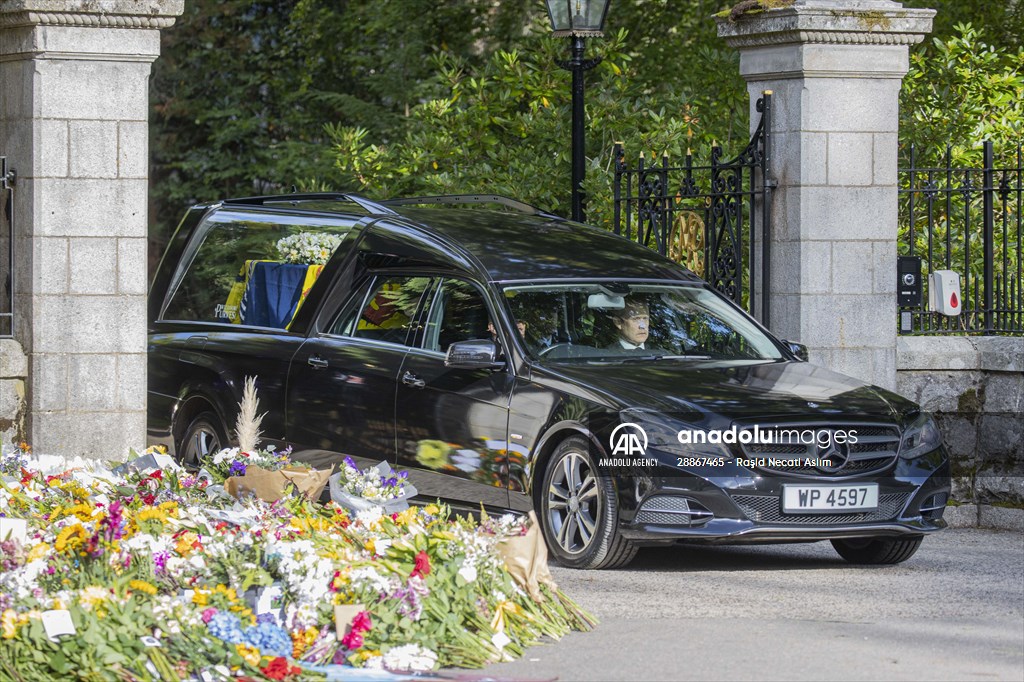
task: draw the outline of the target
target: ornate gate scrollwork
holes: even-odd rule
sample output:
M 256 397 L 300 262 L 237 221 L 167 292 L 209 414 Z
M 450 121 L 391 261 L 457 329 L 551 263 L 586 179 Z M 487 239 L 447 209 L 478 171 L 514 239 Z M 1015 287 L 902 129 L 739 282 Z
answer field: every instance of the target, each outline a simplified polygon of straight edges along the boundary
M 694 165 L 693 153 L 688 151 L 682 166 L 670 166 L 666 155 L 659 164 L 648 165 L 642 153 L 635 169 L 628 166 L 622 144 L 615 147 L 614 208 L 614 230 L 681 263 L 708 281 L 713 287 L 768 323 L 769 301 L 763 287 L 769 275 L 770 200 L 772 187 L 769 171 L 770 92 L 765 92 L 756 107 L 762 118 L 744 150 L 733 159 L 723 160 L 723 150 L 717 144 L 711 148 L 709 166 Z M 755 228 L 760 231 L 761 252 L 755 253 Z M 755 311 L 759 285 L 762 285 L 760 305 Z M 750 266 L 760 262 L 759 270 Z

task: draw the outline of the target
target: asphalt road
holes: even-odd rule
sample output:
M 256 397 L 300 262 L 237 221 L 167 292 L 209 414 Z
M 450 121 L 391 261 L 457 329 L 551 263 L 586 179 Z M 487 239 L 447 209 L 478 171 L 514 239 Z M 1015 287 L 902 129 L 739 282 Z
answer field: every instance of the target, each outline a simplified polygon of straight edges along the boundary
M 857 567 L 843 562 L 827 543 L 749 547 L 674 547 L 643 550 L 631 566 L 620 571 L 586 572 L 552 568 L 561 588 L 602 621 L 593 632 L 569 635 L 559 642 L 533 647 L 519 660 L 487 667 L 483 676 L 521 680 L 943 680 L 1024 680 L 1024 533 L 955 528 L 929 537 L 910 561 L 893 567 Z

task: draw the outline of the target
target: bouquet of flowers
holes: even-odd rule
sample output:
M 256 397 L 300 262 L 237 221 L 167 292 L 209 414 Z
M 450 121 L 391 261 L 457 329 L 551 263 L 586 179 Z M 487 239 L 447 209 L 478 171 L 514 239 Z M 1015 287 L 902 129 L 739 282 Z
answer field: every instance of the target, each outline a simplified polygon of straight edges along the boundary
M 277 240 L 276 246 L 281 257 L 286 263 L 297 264 L 325 265 L 342 240 L 340 236 L 323 233 L 303 232 Z
M 290 459 L 291 448 L 278 452 L 274 445 L 269 445 L 265 448 L 243 451 L 238 447 L 223 449 L 205 458 L 200 461 L 200 478 L 208 478 L 213 484 L 223 484 L 227 478 L 235 476 L 244 476 L 250 468 L 254 466 L 270 471 L 277 471 L 287 466 L 296 466 Z
M 329 478 L 329 488 L 332 501 L 344 508 L 356 512 L 366 510 L 376 506 L 388 513 L 402 512 L 409 508 L 408 500 L 416 495 L 416 488 L 407 480 L 408 472 L 395 472 L 387 462 L 381 462 L 374 466 L 361 470 L 350 457 L 345 457 L 337 473 Z
M 41 472 L 31 460 L 17 463 L 0 483 L 0 516 L 24 521 L 25 532 L 0 544 L 0 671 L 16 671 L 23 679 L 194 679 L 204 672 L 217 678 L 306 680 L 339 673 L 338 665 L 408 671 L 450 666 L 475 667 L 516 656 L 544 636 L 559 637 L 572 630 L 589 630 L 594 621 L 536 571 L 525 580 L 508 570 L 503 542 L 529 539 L 528 523 L 512 516 L 487 519 L 483 525 L 455 517 L 440 503 L 386 515 L 380 505 L 355 513 L 299 497 L 277 500 L 208 498 L 202 482 L 186 472 L 126 470 L 121 476 L 79 467 Z M 403 477 L 388 470 L 389 479 L 370 481 L 369 494 L 394 501 Z

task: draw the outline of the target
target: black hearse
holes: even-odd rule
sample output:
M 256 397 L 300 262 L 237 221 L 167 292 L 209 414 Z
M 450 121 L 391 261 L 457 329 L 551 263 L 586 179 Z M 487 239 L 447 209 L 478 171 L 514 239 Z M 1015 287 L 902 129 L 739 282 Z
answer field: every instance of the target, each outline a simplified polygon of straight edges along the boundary
M 802 360 L 801 346 L 779 340 L 691 272 L 647 249 L 605 231 L 565 220 L 502 197 L 437 197 L 374 202 L 351 195 L 313 194 L 242 198 L 193 207 L 184 217 L 161 262 L 150 293 L 148 426 L 151 443 L 164 443 L 185 463 L 228 444 L 245 376 L 257 375 L 265 441 L 295 447 L 294 456 L 320 466 L 350 455 L 367 465 L 384 459 L 407 471 L 424 499 L 441 498 L 458 507 L 537 511 L 551 553 L 567 567 L 598 568 L 625 565 L 641 546 L 685 540 L 720 543 L 830 541 L 842 557 L 857 563 L 896 563 L 911 557 L 927 533 L 940 529 L 949 490 L 949 463 L 935 423 L 914 402 Z

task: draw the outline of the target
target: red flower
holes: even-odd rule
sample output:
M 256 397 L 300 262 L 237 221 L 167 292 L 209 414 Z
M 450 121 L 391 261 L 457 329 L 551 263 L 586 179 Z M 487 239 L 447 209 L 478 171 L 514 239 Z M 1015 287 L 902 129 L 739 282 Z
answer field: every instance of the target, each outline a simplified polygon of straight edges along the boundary
M 301 672 L 301 668 L 294 666 L 290 666 L 284 657 L 279 656 L 275 658 L 266 666 L 260 669 L 268 678 L 276 680 L 282 680 L 288 677 L 297 675 Z
M 424 577 L 429 574 L 431 569 L 429 557 L 426 552 L 421 550 L 418 553 L 415 558 L 415 565 L 410 577 Z

